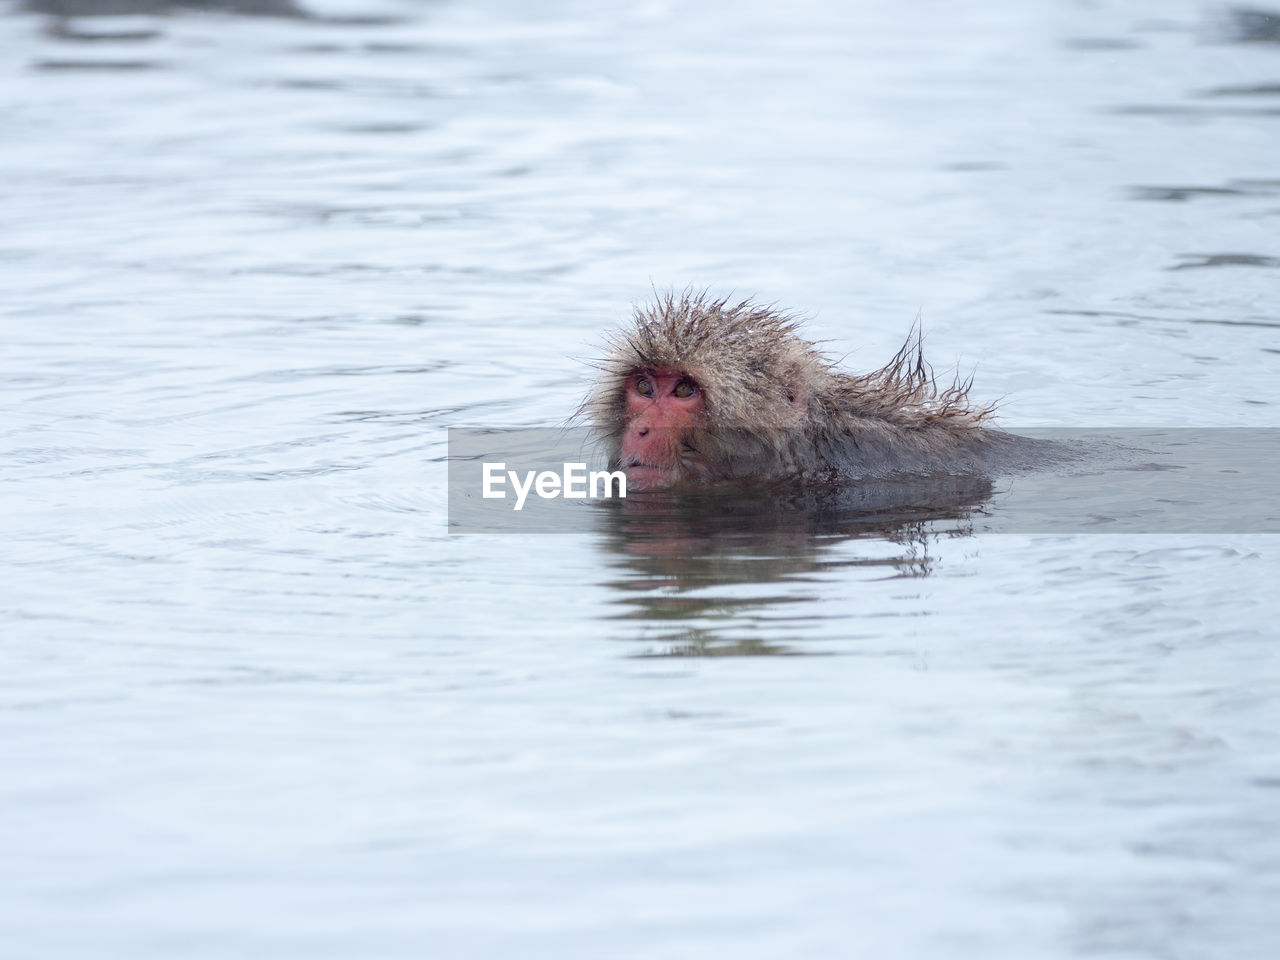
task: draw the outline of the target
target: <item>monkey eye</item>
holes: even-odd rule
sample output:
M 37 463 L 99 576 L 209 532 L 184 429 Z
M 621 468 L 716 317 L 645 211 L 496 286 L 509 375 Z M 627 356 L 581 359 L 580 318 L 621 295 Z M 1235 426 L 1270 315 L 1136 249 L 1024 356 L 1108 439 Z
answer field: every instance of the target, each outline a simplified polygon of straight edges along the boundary
M 643 396 L 652 396 L 654 392 L 653 384 L 646 378 L 641 378 L 636 381 L 635 387 L 636 391 Z
M 685 380 L 681 380 L 676 386 L 673 391 L 674 396 L 681 398 L 688 398 L 692 396 L 696 393 L 696 387 L 691 381 Z

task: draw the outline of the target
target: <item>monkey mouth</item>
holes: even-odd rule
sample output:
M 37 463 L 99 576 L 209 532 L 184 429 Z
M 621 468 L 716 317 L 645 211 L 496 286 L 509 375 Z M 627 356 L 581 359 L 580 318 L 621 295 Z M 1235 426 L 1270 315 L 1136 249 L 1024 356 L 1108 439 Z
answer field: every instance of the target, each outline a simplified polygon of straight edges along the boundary
M 672 472 L 668 469 L 649 462 L 636 459 L 627 459 L 619 465 L 626 475 L 633 488 L 637 490 L 651 490 L 664 488 L 672 485 Z
M 666 475 L 671 471 L 656 464 L 640 460 L 628 460 L 621 464 L 621 469 L 630 475 L 634 472 L 641 475 L 647 474 L 656 475 Z

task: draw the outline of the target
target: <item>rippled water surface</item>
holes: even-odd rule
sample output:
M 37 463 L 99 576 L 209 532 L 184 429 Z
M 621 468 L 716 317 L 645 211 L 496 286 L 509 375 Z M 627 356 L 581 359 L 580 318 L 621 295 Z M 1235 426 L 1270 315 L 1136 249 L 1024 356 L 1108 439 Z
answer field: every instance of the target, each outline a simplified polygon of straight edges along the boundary
M 558 536 L 452 536 L 446 531 L 446 428 L 559 425 L 581 399 L 602 334 L 657 286 L 706 285 L 795 307 L 850 367 L 879 366 L 920 314 L 935 364 L 967 370 L 1010 427 L 1275 427 L 1280 406 L 1280 26 L 1265 16 L 1182 2 L 788 3 L 324 3 L 303 19 L 194 13 L 55 19 L 5 8 L 0 20 L 3 558 L 0 598 L 0 926 L 15 957 L 521 957 L 1252 958 L 1280 953 L 1280 659 L 1274 649 L 1280 543 L 1261 535 L 995 535 L 954 509 L 844 523 L 797 510 L 728 516 L 677 505 Z

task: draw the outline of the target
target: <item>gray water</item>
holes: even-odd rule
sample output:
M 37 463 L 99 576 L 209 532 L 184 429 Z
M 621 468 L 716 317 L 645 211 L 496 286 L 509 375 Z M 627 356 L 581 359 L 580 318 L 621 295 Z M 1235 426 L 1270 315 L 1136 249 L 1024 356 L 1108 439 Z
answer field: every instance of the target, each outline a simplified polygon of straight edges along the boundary
M 797 308 L 850 368 L 879 366 L 920 314 L 934 365 L 975 373 L 975 395 L 1001 399 L 1004 427 L 1276 427 L 1280 394 L 1280 48 L 1259 20 L 1180 0 L 795 3 L 323 2 L 311 20 L 198 13 L 54 21 L 8 8 L 0 20 L 3 587 L 0 592 L 0 952 L 17 957 L 498 957 L 1255 958 L 1280 952 L 1280 658 L 1274 648 L 1280 540 L 1241 533 L 1137 535 L 987 533 L 957 509 L 837 525 L 788 511 L 733 521 L 683 508 L 553 536 L 450 536 L 446 527 L 447 427 L 557 426 L 580 401 L 603 335 L 656 287 L 708 286 Z

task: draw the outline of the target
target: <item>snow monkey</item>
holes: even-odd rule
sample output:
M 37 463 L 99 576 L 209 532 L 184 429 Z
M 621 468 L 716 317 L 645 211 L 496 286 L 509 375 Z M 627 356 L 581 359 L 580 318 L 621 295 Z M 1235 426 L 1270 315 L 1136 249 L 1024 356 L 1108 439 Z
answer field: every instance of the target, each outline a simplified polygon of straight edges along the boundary
M 924 359 L 918 329 L 884 367 L 867 374 L 843 373 L 798 333 L 795 317 L 749 301 L 734 303 L 697 294 L 669 294 L 636 312 L 632 325 L 612 338 L 592 391 L 577 413 L 605 439 L 611 468 L 625 471 L 629 490 L 679 488 L 719 483 L 786 480 L 831 483 L 900 476 L 968 475 L 989 472 L 995 461 L 1008 459 L 1022 439 L 987 427 L 993 408 L 969 400 L 970 380 L 939 387 Z

